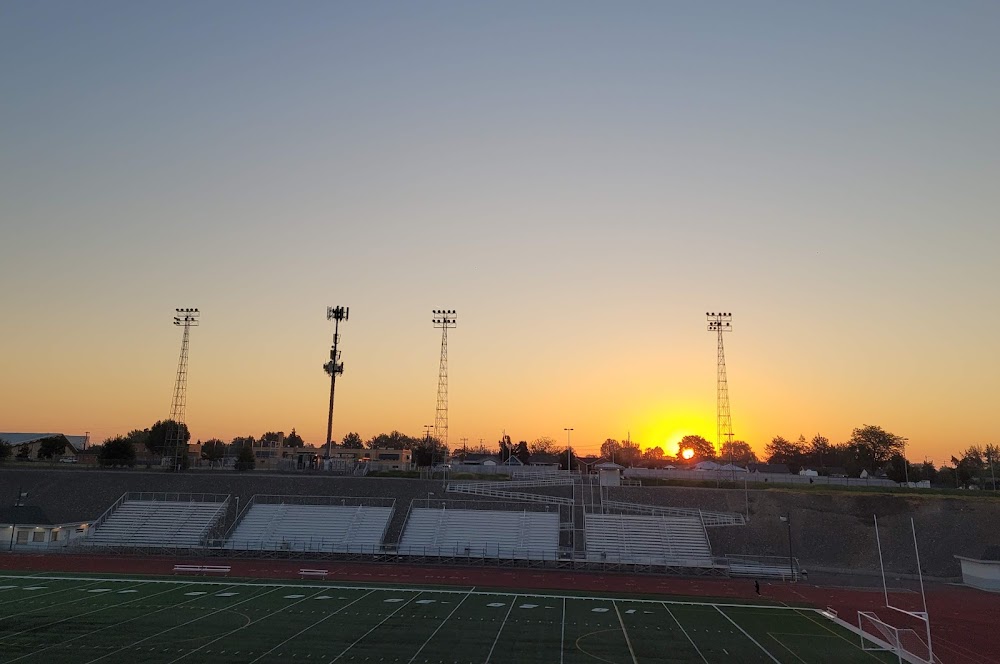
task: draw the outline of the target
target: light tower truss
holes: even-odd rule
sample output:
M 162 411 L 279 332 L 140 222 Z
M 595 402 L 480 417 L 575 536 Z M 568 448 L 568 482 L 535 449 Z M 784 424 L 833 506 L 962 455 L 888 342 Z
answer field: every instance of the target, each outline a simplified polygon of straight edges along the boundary
M 732 331 L 732 313 L 726 313 L 706 312 L 708 324 L 708 331 L 717 333 L 717 434 L 716 443 L 721 454 L 724 441 L 732 442 L 733 433 L 732 428 L 723 337 L 724 333 Z
M 434 327 L 442 330 L 436 409 L 434 427 L 434 436 L 435 440 L 446 446 L 448 442 L 448 330 L 457 327 L 457 312 L 453 310 L 432 310 Z
M 349 307 L 335 306 L 337 307 L 327 307 L 327 320 L 333 320 L 335 325 L 329 361 L 322 366 L 331 379 L 329 402 L 326 443 L 327 447 L 326 458 L 330 459 L 332 452 L 332 430 L 336 377 L 343 374 L 344 364 L 340 360 L 341 353 L 338 349 L 339 341 L 339 322 L 349 320 Z
M 168 430 L 168 436 L 165 449 L 170 451 L 171 459 L 170 463 L 175 470 L 180 470 L 180 457 L 181 447 L 184 442 L 183 427 L 186 423 L 186 395 L 188 368 L 190 328 L 199 325 L 200 311 L 196 308 L 176 308 L 173 320 L 174 326 L 183 327 L 182 341 L 171 405 L 170 419 L 176 424 Z M 168 460 L 164 459 L 165 465 Z

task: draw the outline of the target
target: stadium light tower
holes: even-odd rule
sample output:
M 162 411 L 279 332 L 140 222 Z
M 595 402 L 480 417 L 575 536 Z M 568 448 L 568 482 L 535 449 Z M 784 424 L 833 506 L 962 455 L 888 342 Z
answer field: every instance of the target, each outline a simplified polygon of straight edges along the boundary
M 440 361 L 439 366 L 439 375 L 434 430 L 434 438 L 447 447 L 448 439 L 448 330 L 457 327 L 457 314 L 455 310 L 432 310 L 434 327 L 442 330 Z
M 176 424 L 168 430 L 168 438 L 165 449 L 170 449 L 172 456 L 172 468 L 179 471 L 181 467 L 180 450 L 183 440 L 182 425 L 185 425 L 186 413 L 186 391 L 188 367 L 190 328 L 199 325 L 200 311 L 196 308 L 176 308 L 173 320 L 175 326 L 183 327 L 182 341 L 173 394 L 170 419 Z
M 327 320 L 333 320 L 335 325 L 329 361 L 322 366 L 331 379 L 326 442 L 327 448 L 326 459 L 330 459 L 332 452 L 332 430 L 334 403 L 336 377 L 343 374 L 344 364 L 340 360 L 340 353 L 338 349 L 339 339 L 339 322 L 349 320 L 349 307 L 335 306 L 337 307 L 327 307 Z
M 732 465 L 732 430 L 723 338 L 723 333 L 732 331 L 732 313 L 727 313 L 706 312 L 709 332 L 717 332 L 717 444 L 721 453 L 724 436 L 730 444 L 730 465 Z

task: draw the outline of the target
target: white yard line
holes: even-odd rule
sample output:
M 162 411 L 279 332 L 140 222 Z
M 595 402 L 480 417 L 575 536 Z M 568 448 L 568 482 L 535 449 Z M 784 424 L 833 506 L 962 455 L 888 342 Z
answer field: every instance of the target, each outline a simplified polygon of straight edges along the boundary
M 775 633 L 768 632 L 768 636 L 771 638 L 800 662 L 803 664 L 809 664 L 799 656 L 780 640 Z
M 381 621 L 356 640 L 335 657 L 327 664 L 331 664 L 342 657 L 351 649 L 380 627 L 397 613 L 407 606 L 423 593 L 421 592 L 415 592 L 413 598 L 402 604 L 388 615 Z
M 376 591 L 372 590 L 346 604 L 296 633 L 249 662 L 251 664 L 258 661 L 280 647 L 309 630 L 314 628 L 329 618 L 339 613 L 345 609 L 362 600 Z
M 93 599 L 98 596 L 102 595 L 104 593 L 95 593 L 93 594 L 87 594 L 75 600 L 69 600 L 60 602 L 59 606 L 61 607 Z M 1 617 L 5 620 L 15 617 L 29 614 L 44 610 L 49 607 L 39 607 L 37 608 Z M 128 586 L 124 589 L 131 589 L 143 585 L 141 582 L 136 586 Z M 137 600 L 133 599 L 128 602 L 123 602 L 123 605 Z M 56 623 L 49 623 L 52 624 L 58 624 L 58 622 L 65 622 L 61 620 Z M 81 615 L 89 615 L 89 613 L 78 614 Z M 85 588 L 86 586 L 80 587 Z
M 69 588 L 61 588 L 45 592 L 39 593 L 32 591 L 27 591 L 31 594 L 26 597 L 32 599 L 60 593 L 75 589 L 81 589 L 101 583 L 103 580 L 98 580 L 93 583 L 80 585 L 81 586 L 73 586 Z M 6 602 L 0 603 L 0 607 L 16 603 L 26 596 L 21 596 L 20 598 L 11 600 Z M 24 615 L 23 614 L 14 614 L 11 616 L 0 616 L 0 618 L 5 618 L 14 617 L 14 615 Z M 79 581 L 84 579 L 70 579 L 68 580 Z M 17 577 L 21 578 L 25 577 Z
M 859 647 L 854 641 L 845 637 L 841 634 L 831 629 L 826 625 L 810 616 L 808 612 L 820 613 L 822 615 L 821 609 L 796 609 L 796 613 L 802 615 L 811 621 L 830 632 L 835 636 L 849 643 L 856 648 L 870 657 L 878 661 L 883 661 L 869 651 Z M 857 633 L 854 627 L 844 621 L 835 618 L 834 622 L 840 622 L 853 633 Z
M 799 607 L 718 602 L 706 602 L 584 595 L 529 593 L 508 593 L 484 590 L 454 589 L 434 588 L 431 592 L 446 594 L 506 597 L 538 598 L 554 600 L 592 600 L 615 601 L 659 605 L 663 603 L 680 606 L 708 606 L 729 607 L 743 609 L 759 609 L 771 611 L 794 611 Z M 184 583 L 195 583 L 209 585 L 231 585 L 241 587 L 268 587 L 313 590 L 320 588 L 327 590 L 381 590 L 405 593 L 425 591 L 426 589 L 418 583 L 407 587 L 401 587 L 331 584 L 320 585 L 314 584 L 282 583 L 270 581 L 254 582 L 233 582 L 228 584 L 223 580 L 195 580 L 188 576 L 177 580 L 162 579 L 104 578 L 96 580 L 106 582 L 130 582 L 179 584 Z M 93 577 L 84 578 L 76 577 L 36 577 L 36 580 L 64 580 L 68 581 L 93 580 Z M 0 579 L 7 578 L 28 578 L 23 576 L 10 576 L 0 575 Z
M 77 620 L 82 617 L 110 609 L 114 609 L 123 606 L 139 601 L 144 601 L 152 597 L 172 591 L 175 589 L 168 589 L 152 595 L 148 597 L 136 597 L 130 600 L 121 602 L 116 604 L 112 604 L 81 613 L 70 616 L 57 621 L 36 625 L 30 628 L 10 634 L 6 634 L 3 638 L 8 638 L 40 629 L 47 628 L 69 621 Z M 63 606 L 72 602 L 66 602 L 59 605 Z M 94 599 L 92 597 L 83 599 Z
M 637 658 L 629 637 L 621 614 L 618 608 L 617 603 L 613 601 L 612 603 L 617 615 L 627 645 L 634 664 L 638 664 Z
M 703 654 L 680 622 L 666 604 L 662 603 L 665 609 L 678 626 L 694 648 L 705 664 L 708 664 L 708 660 Z
M 86 662 L 86 664 L 91 664 L 107 657 L 129 649 L 139 644 L 195 622 L 214 615 L 221 612 L 230 610 L 234 607 L 248 602 L 275 591 L 278 588 L 274 588 L 266 592 L 257 594 L 253 596 L 230 605 L 192 619 L 183 623 L 179 624 L 133 642 Z
M 472 594 L 475 588 L 473 587 L 448 615 L 420 647 L 409 661 L 409 664 L 412 664 L 421 651 L 427 646 L 434 637 L 460 607 Z
M 561 632 L 560 655 L 560 664 L 564 664 L 565 636 L 565 628 L 566 606 L 566 599 L 564 598 L 562 602 L 562 613 Z
M 722 616 L 724 617 L 738 629 L 751 641 L 756 645 L 772 660 L 778 664 L 782 663 L 755 639 L 731 618 L 717 605 L 713 605 Z
M 81 634 L 74 637 L 62 639 L 53 644 L 7 661 L 3 664 L 8 664 L 26 658 L 33 657 L 39 653 L 77 640 L 83 638 L 89 638 L 98 633 L 108 629 L 118 628 L 122 625 L 165 611 L 202 599 L 205 596 L 198 596 L 184 601 L 157 609 L 134 617 L 124 621 L 114 623 L 102 628 Z M 143 599 L 148 599 L 167 592 L 173 592 L 177 588 L 172 588 Z
M 500 627 L 485 661 L 485 664 L 488 664 L 502 633 L 503 629 L 516 602 L 517 595 L 515 595 L 511 600 L 510 606 Z
M 255 624 L 268 619 L 277 614 L 282 612 L 291 607 L 299 604 L 319 595 L 326 591 L 320 590 L 309 596 L 304 596 L 300 599 L 269 613 L 268 615 L 251 621 L 247 624 L 225 633 L 180 656 L 173 659 L 167 664 L 172 664 L 181 660 L 220 640 Z

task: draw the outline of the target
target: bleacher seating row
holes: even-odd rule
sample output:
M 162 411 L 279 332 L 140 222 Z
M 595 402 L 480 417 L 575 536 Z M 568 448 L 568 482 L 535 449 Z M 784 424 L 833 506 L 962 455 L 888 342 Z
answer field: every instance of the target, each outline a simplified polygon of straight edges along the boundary
M 334 552 L 375 552 L 381 547 L 382 539 L 392 513 L 392 507 L 284 504 L 252 504 L 224 546 L 233 549 L 247 549 Z
M 402 555 L 452 556 L 530 559 L 554 559 L 558 556 L 559 533 L 559 514 L 550 512 L 415 508 L 410 514 L 397 551 Z
M 142 500 L 124 500 L 84 541 L 89 546 L 132 546 L 191 547 L 201 545 L 209 530 L 225 513 L 226 502 L 214 502 Z
M 711 566 L 713 562 L 710 546 L 701 521 L 694 517 L 675 517 L 620 514 L 616 515 L 592 513 L 586 515 L 585 524 L 587 557 L 591 560 L 600 561 L 643 564 L 701 566 Z

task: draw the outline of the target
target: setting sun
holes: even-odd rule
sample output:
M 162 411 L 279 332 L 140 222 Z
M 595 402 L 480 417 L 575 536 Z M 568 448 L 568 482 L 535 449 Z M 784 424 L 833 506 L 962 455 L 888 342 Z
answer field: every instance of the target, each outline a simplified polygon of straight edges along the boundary
M 681 454 L 682 458 L 686 459 L 691 459 L 694 455 L 694 450 L 690 448 L 685 448 L 682 452 Z

